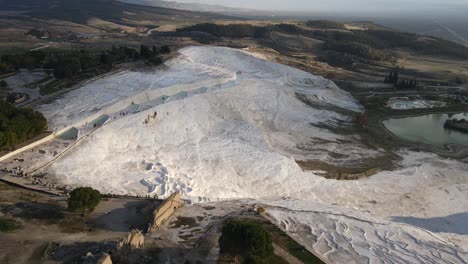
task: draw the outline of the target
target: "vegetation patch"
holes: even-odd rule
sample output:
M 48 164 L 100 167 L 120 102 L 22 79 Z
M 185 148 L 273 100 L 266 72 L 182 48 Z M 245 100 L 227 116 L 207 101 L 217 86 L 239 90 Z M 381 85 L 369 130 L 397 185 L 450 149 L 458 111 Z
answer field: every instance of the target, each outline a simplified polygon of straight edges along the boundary
M 0 232 L 9 232 L 17 230 L 21 228 L 21 224 L 18 222 L 12 219 L 0 219 Z
M 101 200 L 101 196 L 100 192 L 89 187 L 81 187 L 75 189 L 70 193 L 70 197 L 68 200 L 68 206 L 70 210 L 75 211 L 92 212 L 97 206 Z
M 336 64 L 351 65 L 355 62 L 362 61 L 388 61 L 393 59 L 391 54 L 386 51 L 398 48 L 408 49 L 420 54 L 435 54 L 460 59 L 468 59 L 468 47 L 457 43 L 445 40 L 439 38 L 431 37 L 431 41 L 420 41 L 421 36 L 416 34 L 381 29 L 361 30 L 348 31 L 340 30 L 322 30 L 325 29 L 340 29 L 345 28 L 343 24 L 336 22 L 319 20 L 306 22 L 306 26 L 310 27 L 309 29 L 286 23 L 261 27 L 244 24 L 219 25 L 211 23 L 204 23 L 180 29 L 177 32 L 205 32 L 217 37 L 242 38 L 269 39 L 272 31 L 276 31 L 293 35 L 299 35 L 324 41 L 326 50 L 332 52 L 327 59 Z M 345 59 L 339 59 L 344 56 Z
M 313 28 L 330 29 L 346 29 L 345 25 L 342 23 L 334 21 L 326 20 L 310 20 L 306 22 L 306 26 Z
M 212 23 L 204 23 L 176 30 L 179 32 L 188 32 L 192 31 L 197 32 L 206 32 L 214 36 L 218 37 L 241 38 L 262 38 L 267 37 L 270 31 L 268 27 L 260 27 L 247 24 L 240 24 L 220 25 Z
M 260 224 L 251 221 L 237 220 L 231 219 L 226 221 L 224 225 L 223 224 L 222 234 L 219 240 L 219 245 L 221 254 L 227 254 L 233 256 L 240 256 L 244 259 L 244 263 L 269 263 L 264 261 L 273 255 L 273 250 L 272 241 L 270 235 Z
M 14 106 L 0 100 L 0 149 L 6 149 L 30 139 L 36 136 L 47 129 L 47 122 L 41 113 L 28 109 L 17 108 Z

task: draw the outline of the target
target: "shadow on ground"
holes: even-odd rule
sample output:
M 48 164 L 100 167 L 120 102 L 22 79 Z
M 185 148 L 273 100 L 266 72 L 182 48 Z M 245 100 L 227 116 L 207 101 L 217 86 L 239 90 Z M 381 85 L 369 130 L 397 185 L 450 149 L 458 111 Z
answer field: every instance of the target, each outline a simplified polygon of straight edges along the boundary
M 117 208 L 110 208 L 108 212 L 98 215 L 95 220 L 92 221 L 98 229 L 103 229 L 112 231 L 117 232 L 128 232 L 135 228 L 142 230 L 146 230 L 150 222 L 152 222 L 152 217 L 153 211 L 160 202 L 153 200 L 142 200 L 138 201 L 127 202 L 121 206 Z
M 468 212 L 463 212 L 465 213 L 460 213 L 451 215 L 444 217 L 425 218 L 407 217 L 392 217 L 391 220 L 393 221 L 405 223 L 425 229 L 435 233 L 452 233 L 462 235 L 468 235 Z

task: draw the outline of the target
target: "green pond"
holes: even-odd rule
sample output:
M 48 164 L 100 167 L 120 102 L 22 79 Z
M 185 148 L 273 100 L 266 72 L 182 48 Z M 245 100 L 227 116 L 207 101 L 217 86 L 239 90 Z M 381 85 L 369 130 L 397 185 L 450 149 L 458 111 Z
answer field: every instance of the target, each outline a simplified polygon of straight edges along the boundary
M 59 139 L 66 140 L 76 140 L 78 136 L 78 129 L 77 129 L 73 127 L 63 133 L 58 136 Z
M 457 131 L 444 128 L 445 122 L 453 115 L 445 114 L 429 114 L 419 116 L 400 118 L 394 118 L 383 121 L 383 125 L 391 132 L 402 139 L 418 143 L 422 143 L 440 146 L 451 144 L 463 145 L 468 146 L 468 134 Z M 468 113 L 456 114 L 457 117 L 465 117 L 468 121 Z

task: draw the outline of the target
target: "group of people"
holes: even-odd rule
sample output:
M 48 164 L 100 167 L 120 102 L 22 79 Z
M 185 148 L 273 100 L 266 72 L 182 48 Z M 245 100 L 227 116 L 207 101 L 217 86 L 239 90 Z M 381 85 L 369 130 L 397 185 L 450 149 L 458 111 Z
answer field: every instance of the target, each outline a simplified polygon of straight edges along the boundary
M 144 124 L 148 124 L 152 118 L 153 119 L 155 120 L 157 117 L 157 111 L 155 111 L 153 115 L 148 115 L 144 122 Z
M 4 168 L 0 169 L 0 171 L 7 173 L 9 173 L 19 177 L 27 177 L 28 175 L 21 169 L 23 168 L 19 166 L 12 169 L 10 169 Z

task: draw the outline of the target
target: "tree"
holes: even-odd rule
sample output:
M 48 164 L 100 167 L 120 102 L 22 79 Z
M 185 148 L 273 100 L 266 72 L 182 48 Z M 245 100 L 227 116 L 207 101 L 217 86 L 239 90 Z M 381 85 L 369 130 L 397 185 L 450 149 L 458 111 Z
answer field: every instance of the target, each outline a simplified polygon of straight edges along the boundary
M 90 212 L 94 210 L 101 200 L 101 196 L 100 192 L 89 187 L 81 187 L 75 189 L 70 193 L 70 197 L 68 200 L 68 206 L 70 210 L 76 211 L 81 210 L 85 212 Z
M 4 88 L 8 86 L 8 84 L 5 80 L 1 80 L 3 81 L 0 81 L 0 88 Z
M 167 54 L 171 52 L 171 50 L 169 46 L 167 45 L 163 45 L 160 49 L 160 53 L 165 54 Z
M 71 78 L 76 74 L 81 71 L 81 65 L 79 59 L 70 59 L 66 58 L 68 59 L 63 59 L 59 61 L 54 70 L 54 75 L 57 79 L 70 78 Z
M 163 63 L 163 62 L 162 58 L 156 55 L 154 55 L 148 60 L 155 65 L 159 65 Z
M 148 59 L 152 56 L 152 52 L 147 46 L 143 45 L 141 45 L 140 48 L 140 56 L 144 58 Z
M 154 54 L 158 55 L 159 53 L 159 51 L 157 47 L 153 45 L 152 50 L 153 54 Z
M 114 59 L 112 55 L 105 53 L 104 53 L 100 55 L 100 63 L 108 67 L 109 68 L 111 68 L 113 63 L 114 63 Z
M 245 263 L 259 263 L 251 260 L 255 260 L 267 258 L 273 254 L 272 240 L 269 233 L 265 230 L 263 226 L 254 222 L 242 220 L 235 220 L 231 219 L 226 221 L 227 222 L 223 225 L 222 234 L 219 240 L 220 252 L 223 254 L 228 254 L 233 256 L 240 255 L 246 260 Z

